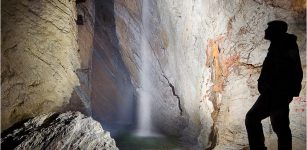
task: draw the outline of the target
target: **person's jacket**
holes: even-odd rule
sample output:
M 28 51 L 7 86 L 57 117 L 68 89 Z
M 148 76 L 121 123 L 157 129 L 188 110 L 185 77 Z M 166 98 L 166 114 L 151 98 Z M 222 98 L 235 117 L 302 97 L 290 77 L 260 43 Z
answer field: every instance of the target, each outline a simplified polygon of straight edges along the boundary
M 269 49 L 268 53 L 264 61 L 259 79 L 258 80 L 258 89 L 261 94 L 268 92 L 278 92 L 292 96 L 298 96 L 300 92 L 303 75 L 299 53 L 299 50 L 296 41 L 296 36 L 289 34 L 285 33 L 285 34 L 272 40 Z

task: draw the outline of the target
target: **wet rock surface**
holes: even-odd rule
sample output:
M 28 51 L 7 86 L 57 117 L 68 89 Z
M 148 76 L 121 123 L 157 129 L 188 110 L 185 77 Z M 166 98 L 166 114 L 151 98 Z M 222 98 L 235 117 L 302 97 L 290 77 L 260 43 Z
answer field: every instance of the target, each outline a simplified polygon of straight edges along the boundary
M 132 85 L 129 72 L 128 72 L 120 54 L 119 46 L 115 28 L 116 27 L 115 23 L 114 0 L 95 0 L 95 22 L 94 37 L 92 60 L 91 85 L 91 103 L 92 115 L 94 119 L 102 123 L 106 129 L 111 130 L 115 134 L 120 130 L 128 130 L 133 126 L 136 107 L 135 96 L 135 89 Z
M 17 124 L 5 131 L 1 135 L 1 149 L 44 149 L 48 150 L 57 149 L 96 149 L 115 150 L 119 150 L 116 146 L 115 141 L 110 137 L 110 133 L 102 129 L 101 125 L 90 117 L 85 116 L 79 112 L 67 112 L 62 114 L 52 113 L 41 115 L 23 122 Z

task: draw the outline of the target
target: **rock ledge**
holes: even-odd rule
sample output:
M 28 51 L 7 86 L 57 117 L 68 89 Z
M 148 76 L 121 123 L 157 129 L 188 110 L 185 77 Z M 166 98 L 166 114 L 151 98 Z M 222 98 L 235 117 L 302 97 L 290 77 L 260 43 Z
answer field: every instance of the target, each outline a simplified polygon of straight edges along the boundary
M 60 114 L 54 113 L 44 114 L 20 123 L 16 124 L 12 127 L 5 131 L 1 133 L 1 147 L 5 149 L 70 149 L 99 149 L 118 150 L 115 143 L 114 139 L 110 138 L 110 133 L 102 129 L 101 125 L 90 117 L 85 116 L 79 112 L 68 112 Z

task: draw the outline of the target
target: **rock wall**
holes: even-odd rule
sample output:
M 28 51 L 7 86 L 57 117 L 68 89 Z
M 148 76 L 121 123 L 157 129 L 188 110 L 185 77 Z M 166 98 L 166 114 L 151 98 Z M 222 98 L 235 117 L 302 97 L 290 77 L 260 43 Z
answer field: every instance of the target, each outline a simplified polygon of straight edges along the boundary
M 149 92 L 152 100 L 152 117 L 153 123 L 157 129 L 165 133 L 176 135 L 181 135 L 181 130 L 183 130 L 187 123 L 184 117 L 186 113 L 183 108 L 184 104 L 181 104 L 180 95 L 177 86 L 177 81 L 185 81 L 183 80 L 179 80 L 178 76 L 171 76 L 177 74 L 171 74 L 169 67 L 170 63 L 176 63 L 174 60 L 176 56 L 173 50 L 169 51 L 167 45 L 176 46 L 176 44 L 169 44 L 168 41 L 172 36 L 167 35 L 167 31 L 162 28 L 159 19 L 160 19 L 157 3 L 153 1 L 148 1 L 148 6 L 150 13 L 148 17 L 149 21 L 148 26 L 145 27 L 142 21 L 142 2 L 137 0 L 131 1 L 115 1 L 115 19 L 117 35 L 119 39 L 120 48 L 120 52 L 131 76 L 132 83 L 136 89 L 136 95 L 139 95 L 138 91 L 143 90 L 140 84 L 140 74 L 143 70 L 142 65 L 141 43 L 141 36 L 142 32 L 147 32 L 148 34 L 146 41 L 150 44 L 151 50 L 147 59 L 151 60 L 149 65 L 150 71 L 148 78 L 152 88 Z M 163 35 L 164 39 L 160 37 Z M 144 31 L 148 29 L 150 31 Z
M 256 100 L 259 94 L 256 87 L 262 63 L 266 55 L 269 43 L 263 39 L 266 26 L 269 21 L 277 19 L 285 20 L 289 25 L 289 32 L 298 36 L 298 42 L 304 73 L 306 66 L 306 22 L 305 17 L 306 9 L 305 0 L 285 1 L 263 0 L 238 0 L 230 2 L 221 0 L 217 1 L 202 0 L 190 1 L 161 1 L 149 1 L 150 9 L 150 20 L 149 27 L 145 27 L 142 23 L 142 0 L 122 1 L 117 0 L 115 4 L 115 25 L 120 47 L 120 52 L 131 76 L 132 83 L 136 89 L 140 88 L 141 57 L 140 52 L 141 34 L 145 28 L 149 29 L 147 39 L 151 47 L 151 74 L 149 78 L 154 87 L 151 91 L 153 95 L 153 120 L 158 130 L 170 134 L 183 136 L 184 143 L 190 143 L 194 149 L 241 149 L 248 146 L 247 137 L 244 124 L 245 114 Z M 291 105 L 291 127 L 293 135 L 293 149 L 305 149 L 306 128 L 305 120 L 306 78 L 304 74 L 302 93 L 299 98 L 295 98 Z M 263 120 L 267 146 L 271 149 L 276 148 L 276 137 L 272 131 L 269 120 Z
M 91 84 L 92 62 L 92 58 L 94 38 L 95 11 L 94 0 L 87 0 L 83 2 L 81 1 L 76 3 L 77 12 L 77 16 L 78 16 L 76 21 L 78 26 L 78 40 L 77 38 L 78 46 L 78 50 L 80 64 L 80 68 L 77 69 L 76 72 L 80 82 L 80 86 L 74 87 L 74 90 L 70 99 L 70 103 L 66 106 L 65 105 L 65 110 L 71 110 L 80 111 L 88 115 L 92 114 L 90 103 L 92 86 Z
M 204 14 L 208 15 L 204 23 L 204 28 L 211 29 L 212 32 L 207 32 L 208 41 L 206 43 L 206 57 L 207 65 L 211 67 L 211 71 L 213 88 L 207 99 L 212 101 L 214 108 L 213 125 L 215 129 L 217 149 L 226 149 L 224 148 L 238 149 L 247 146 L 247 135 L 245 129 L 244 121 L 246 112 L 249 110 L 256 100 L 259 94 L 257 90 L 257 83 L 262 63 L 267 52 L 269 42 L 264 40 L 264 30 L 267 26 L 266 23 L 272 20 L 279 19 L 286 21 L 289 26 L 288 32 L 297 35 L 298 39 L 297 42 L 299 46 L 304 73 L 306 72 L 306 38 L 305 1 L 236 1 L 232 4 L 221 1 L 213 2 L 206 1 L 204 4 L 205 9 Z M 293 137 L 293 149 L 305 149 L 306 127 L 305 101 L 306 99 L 306 78 L 304 74 L 303 88 L 299 98 L 295 98 L 291 104 L 290 118 Z M 277 140 L 268 118 L 263 123 L 266 139 L 266 144 L 269 149 L 277 149 Z M 205 4 L 210 4 L 210 8 L 209 6 Z
M 6 0 L 2 2 L 1 14 L 2 12 L 1 61 L 1 130 L 5 129 L 17 122 L 43 113 L 54 111 L 79 110 L 85 112 L 89 107 L 83 102 L 89 99 L 90 90 L 89 79 L 89 73 L 85 70 L 91 67 L 91 50 L 93 30 L 93 1 L 89 0 L 84 4 L 78 4 L 78 15 L 81 11 L 86 16 L 85 25 L 77 27 L 76 23 L 77 17 L 76 1 L 60 0 L 61 1 L 37 0 L 30 1 L 26 0 Z
M 263 39 L 267 22 L 277 19 L 285 20 L 289 25 L 289 32 L 297 35 L 304 72 L 303 89 L 300 96 L 292 101 L 290 114 L 293 137 L 293 149 L 306 149 L 306 116 L 305 112 L 306 98 L 306 19 L 306 9 L 305 0 L 236 0 L 231 2 L 220 0 L 216 1 L 204 0 L 189 1 L 163 0 L 152 1 L 148 0 L 149 13 L 145 15 L 142 11 L 144 0 L 115 0 L 93 1 L 89 0 L 78 4 L 74 1 L 62 0 L 58 1 L 40 0 L 4 0 L 2 4 L 1 71 L 1 120 L 2 130 L 21 120 L 35 116 L 42 113 L 54 111 L 79 110 L 89 114 L 102 123 L 107 130 L 111 129 L 113 133 L 128 127 L 132 129 L 135 122 L 137 97 L 142 89 L 140 81 L 140 73 L 142 73 L 141 42 L 142 33 L 146 32 L 146 40 L 150 46 L 149 60 L 150 72 L 148 78 L 153 87 L 150 91 L 152 99 L 152 112 L 153 123 L 158 131 L 171 135 L 180 136 L 187 147 L 194 149 L 241 149 L 248 146 L 244 122 L 245 114 L 255 101 L 259 94 L 257 90 L 257 81 L 263 60 L 266 55 L 269 42 Z M 276 139 L 268 119 L 263 121 L 267 146 L 271 149 L 276 149 Z M 77 26 L 79 14 L 83 20 L 82 25 Z M 143 18 L 147 18 L 147 23 L 143 23 Z
M 130 129 L 134 126 L 135 118 L 135 106 L 134 89 L 132 86 L 130 77 L 120 54 L 118 40 L 116 36 L 114 13 L 114 0 L 106 0 L 100 1 L 96 0 L 95 3 L 96 12 L 95 19 L 94 42 L 93 49 L 92 64 L 91 87 L 92 88 L 91 97 L 92 117 L 102 123 L 104 128 L 114 134 L 123 129 Z
M 40 1 L 14 0 L 12 1 L 3 1 L 2 4 L 2 49 L 1 54 L 2 58 L 1 69 L 2 85 L 1 93 L 2 97 L 1 106 L 1 121 L 2 129 L 5 129 L 17 121 L 46 112 L 59 110 L 68 101 L 75 86 L 79 85 L 78 79 L 74 71 L 81 65 L 78 60 L 77 29 L 75 22 L 76 15 L 75 1 Z

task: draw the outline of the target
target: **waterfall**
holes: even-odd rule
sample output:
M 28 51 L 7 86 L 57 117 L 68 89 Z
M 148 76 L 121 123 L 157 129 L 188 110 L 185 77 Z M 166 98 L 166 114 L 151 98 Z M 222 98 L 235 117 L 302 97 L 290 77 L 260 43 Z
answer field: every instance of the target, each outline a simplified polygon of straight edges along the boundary
M 141 36 L 141 42 L 140 46 L 141 54 L 141 60 L 140 83 L 140 87 L 138 90 L 139 95 L 138 102 L 138 119 L 136 135 L 139 136 L 153 136 L 158 135 L 153 132 L 151 117 L 151 108 L 152 98 L 151 94 L 152 88 L 151 77 L 150 79 L 151 73 L 150 74 L 151 68 L 151 61 L 152 61 L 150 53 L 151 51 L 150 47 L 149 42 L 146 35 L 147 35 L 149 31 L 150 15 L 150 9 L 148 0 L 143 0 L 142 9 L 142 27 L 143 25 Z

